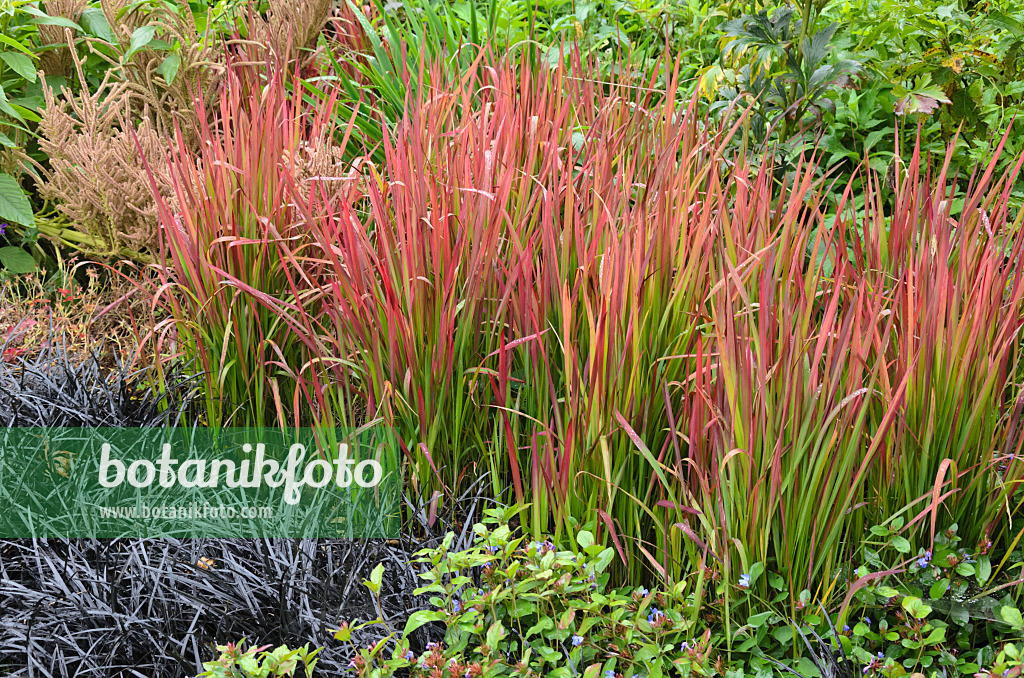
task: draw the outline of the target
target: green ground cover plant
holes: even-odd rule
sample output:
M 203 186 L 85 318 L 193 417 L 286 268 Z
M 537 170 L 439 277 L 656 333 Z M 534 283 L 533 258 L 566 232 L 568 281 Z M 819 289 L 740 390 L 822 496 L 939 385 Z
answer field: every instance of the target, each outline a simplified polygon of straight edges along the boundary
M 882 558 L 904 561 L 905 552 L 894 529 L 874 528 L 863 558 L 880 570 L 863 567 L 861 581 L 834 614 L 807 603 L 793 618 L 769 612 L 753 613 L 730 629 L 699 599 L 685 580 L 669 588 L 613 587 L 607 569 L 616 556 L 613 548 L 596 544 L 593 532 L 581 528 L 563 551 L 549 540 L 535 541 L 516 533 L 503 522 L 511 512 L 490 509 L 469 550 L 452 551 L 453 533 L 437 548 L 422 551 L 415 561 L 425 564 L 420 592 L 431 596 L 432 609 L 413 613 L 403 629 L 391 628 L 381 619 L 355 624 L 344 622 L 334 631 L 335 639 L 351 647 L 351 670 L 358 676 L 628 676 L 770 676 L 781 670 L 804 676 L 878 675 L 884 676 L 937 675 L 1017 676 L 1021 669 L 1018 644 L 1024 627 L 1012 590 L 1022 583 L 993 571 L 991 559 L 961 547 L 955 526 L 941 532 L 934 547 L 910 558 L 910 566 L 891 568 Z M 784 592 L 784 578 L 763 569 L 733 582 L 718 582 L 717 589 L 733 588 L 739 595 L 756 596 L 751 585 L 768 578 L 775 593 Z M 414 651 L 409 634 L 431 622 L 445 625 L 444 640 Z M 217 672 L 242 663 L 231 645 L 205 675 L 261 675 L 252 668 L 233 673 Z M 366 648 L 352 643 L 352 633 L 365 625 L 383 625 L 389 634 Z M 372 592 L 379 589 L 383 565 L 363 583 Z M 1015 569 L 1020 570 L 1020 551 L 1014 553 Z M 242 657 L 257 653 L 252 647 Z

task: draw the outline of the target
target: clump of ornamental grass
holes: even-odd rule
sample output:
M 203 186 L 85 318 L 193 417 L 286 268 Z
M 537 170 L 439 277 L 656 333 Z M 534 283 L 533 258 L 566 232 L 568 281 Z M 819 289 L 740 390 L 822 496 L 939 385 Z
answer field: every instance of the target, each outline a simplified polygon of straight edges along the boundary
M 204 375 L 204 421 L 210 425 L 260 425 L 310 420 L 298 405 L 307 399 L 299 390 L 301 374 L 311 372 L 314 384 L 322 367 L 309 360 L 290 320 L 276 312 L 277 305 L 319 294 L 304 272 L 305 250 L 313 237 L 292 196 L 299 193 L 304 177 L 313 175 L 335 187 L 347 186 L 346 176 L 324 177 L 319 173 L 338 169 L 331 143 L 331 100 L 310 103 L 285 86 L 286 70 L 271 65 L 267 84 L 262 83 L 259 69 L 244 65 L 233 66 L 210 103 L 201 95 L 195 104 L 198 111 L 214 107 L 213 123 L 200 116 L 198 152 L 188 143 L 188 134 L 179 131 L 169 154 L 147 163 L 153 194 L 160 193 L 161 166 L 167 168 L 172 189 L 169 200 L 159 196 L 160 244 L 154 302 L 167 316 L 155 329 L 159 355 L 183 356 L 197 365 Z
M 165 294 L 182 349 L 193 351 L 209 373 L 209 402 L 274 403 L 261 417 L 289 421 L 300 414 L 328 424 L 351 421 L 354 402 L 366 403 L 366 420 L 394 427 L 406 455 L 410 488 L 424 502 L 447 502 L 485 472 L 493 493 L 521 507 L 518 518 L 528 532 L 566 534 L 586 519 L 617 554 L 618 577 L 691 578 L 699 599 L 713 581 L 747 579 L 751 593 L 767 598 L 765 570 L 781 576 L 788 594 L 777 602 L 794 614 L 808 596 L 831 601 L 849 568 L 864 523 L 910 506 L 906 532 L 913 547 L 926 541 L 936 521 L 971 520 L 977 533 L 1014 542 L 998 506 L 1008 506 L 1020 474 L 1006 456 L 1019 443 L 1020 408 L 1014 408 L 1021 309 L 1017 260 L 1021 225 L 1007 202 L 1017 168 L 998 178 L 990 164 L 965 190 L 915 152 L 890 204 L 871 173 L 860 195 L 849 185 L 831 205 L 812 155 L 802 161 L 779 190 L 770 161 L 724 155 L 734 128 L 717 129 L 701 118 L 695 101 L 677 106 L 677 65 L 668 59 L 639 87 L 624 63 L 621 78 L 604 79 L 576 56 L 550 70 L 534 70 L 529 57 L 483 51 L 457 75 L 439 59 L 401 77 L 410 97 L 394 127 L 381 126 L 380 161 L 361 165 L 360 175 L 298 176 L 291 158 L 326 129 L 342 140 L 341 159 L 360 123 L 345 106 L 330 128 L 338 88 L 301 102 L 275 74 L 264 91 L 229 85 L 221 105 L 221 128 L 200 164 L 177 160 L 184 214 L 163 209 Z M 293 122 L 307 104 L 317 108 L 305 126 Z M 947 205 L 962 198 L 965 207 L 954 220 Z M 723 589 L 727 624 L 736 601 Z
M 247 638 L 260 643 L 329 645 L 330 629 L 342 617 L 355 621 L 383 618 L 393 625 L 403 625 L 409 610 L 417 610 L 425 604 L 411 593 L 418 579 L 407 563 L 409 545 L 368 540 L 260 539 L 165 539 L 1 539 L 0 544 L 0 667 L 42 676 L 89 675 L 143 675 L 153 678 L 179 678 L 200 673 L 203 663 L 218 657 L 213 645 L 223 638 Z M 332 642 L 320 655 L 318 667 L 325 675 L 340 675 L 348 665 L 348 653 Z M 372 597 L 359 584 L 380 563 L 388 563 L 377 597 Z M 355 641 L 373 645 L 386 637 L 381 624 L 355 632 Z M 421 649 L 436 633 L 421 628 L 414 640 Z
M 105 367 L 104 346 L 96 347 L 92 352 L 78 353 L 68 350 L 65 337 L 51 330 L 49 340 L 34 354 L 25 356 L 5 350 L 17 339 L 18 331 L 16 327 L 0 344 L 0 423 L 0 427 L 133 427 L 176 426 L 185 422 L 198 394 L 196 378 L 188 375 L 181 364 L 171 366 L 158 384 L 155 371 L 149 368 L 135 369 L 115 356 L 114 368 Z

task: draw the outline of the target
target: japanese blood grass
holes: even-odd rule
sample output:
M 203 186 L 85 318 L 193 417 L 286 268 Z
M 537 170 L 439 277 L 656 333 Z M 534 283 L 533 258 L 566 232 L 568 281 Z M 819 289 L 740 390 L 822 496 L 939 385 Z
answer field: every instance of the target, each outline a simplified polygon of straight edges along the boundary
M 961 197 L 917 155 L 892 207 L 872 180 L 861 198 L 848 189 L 837 205 L 825 205 L 813 160 L 799 166 L 783 194 L 773 193 L 773 167 L 722 156 L 731 130 L 711 130 L 691 107 L 677 108 L 672 67 L 639 89 L 628 78 L 599 81 L 591 67 L 579 62 L 541 72 L 487 52 L 456 76 L 444 64 L 424 64 L 432 88 L 410 102 L 395 129 L 382 127 L 381 163 L 366 165 L 365 186 L 343 191 L 281 171 L 274 232 L 262 237 L 267 258 L 208 266 L 214 291 L 231 290 L 216 304 L 239 303 L 289 347 L 278 359 L 319 422 L 351 417 L 353 400 L 366 400 L 368 419 L 395 427 L 409 459 L 408 478 L 413 493 L 441 502 L 487 472 L 494 495 L 520 504 L 524 526 L 532 532 L 563 531 L 590 520 L 621 555 L 628 577 L 693 578 L 700 593 L 709 574 L 725 580 L 726 610 L 734 609 L 738 576 L 766 567 L 784 578 L 787 612 L 795 614 L 802 588 L 826 603 L 849 568 L 865 520 L 884 518 L 938 487 L 944 510 L 993 522 L 1006 502 L 1006 477 L 992 472 L 990 458 L 1018 428 L 1012 416 L 1020 311 L 1016 263 L 1019 229 L 1006 208 L 1007 185 L 982 177 Z M 927 454 L 912 446 L 929 427 L 921 410 L 940 394 L 961 398 L 956 421 L 943 423 Z M 943 489 L 939 440 L 961 444 L 956 493 Z M 965 199 L 963 224 L 952 230 L 941 200 Z M 754 576 L 751 595 L 768 598 L 768 578 Z M 250 268 L 259 264 L 273 273 L 272 286 Z M 942 316 L 936 308 L 943 295 L 955 312 Z M 331 108 L 329 91 L 317 113 Z
M 721 234 L 712 253 L 713 287 L 709 296 L 710 326 L 697 349 L 696 368 L 685 387 L 685 401 L 679 412 L 680 430 L 688 442 L 687 466 L 677 471 L 687 481 L 686 498 L 701 513 L 677 525 L 697 548 L 689 548 L 690 557 L 726 578 L 731 584 L 723 588 L 728 616 L 733 584 L 749 573 L 754 593 L 768 598 L 767 580 L 756 573 L 766 567 L 786 580 L 787 605 L 794 611 L 801 589 L 822 586 L 813 592 L 824 600 L 847 556 L 844 549 L 859 520 L 861 491 L 875 446 L 886 435 L 890 420 L 868 428 L 868 416 L 874 406 L 890 414 L 899 406 L 899 392 L 887 403 L 875 388 L 884 364 L 868 362 L 872 336 L 891 332 L 886 298 L 857 277 L 846 256 L 848 235 L 840 222 L 825 224 L 812 217 L 822 196 L 813 186 L 814 166 L 800 165 L 783 201 L 771 200 L 772 168 L 738 166 L 730 178 L 735 186 L 714 179 L 703 206 L 715 211 Z M 808 251 L 828 251 L 829 257 L 809 258 Z
M 599 84 L 597 76 L 576 60 L 570 72 L 555 71 L 545 89 L 552 92 L 554 110 L 529 145 L 561 150 L 542 158 L 532 176 L 521 179 L 516 191 L 536 201 L 530 228 L 519 228 L 519 265 L 510 284 L 509 322 L 514 340 L 501 347 L 494 389 L 501 402 L 506 446 L 517 449 L 521 468 L 529 473 L 531 509 L 528 523 L 535 531 L 572 529 L 573 521 L 593 516 L 634 571 L 649 569 L 664 577 L 677 570 L 681 534 L 670 535 L 667 527 L 691 509 L 682 505 L 678 472 L 685 454 L 685 442 L 672 435 L 681 385 L 693 371 L 693 346 L 702 321 L 702 305 L 711 287 L 710 255 L 719 231 L 711 213 L 698 204 L 717 165 L 718 141 L 699 131 L 695 108 L 675 108 L 677 75 L 670 72 L 667 92 L 657 92 L 654 78 L 640 88 L 628 86 L 630 73 L 623 68 L 621 81 Z
M 668 453 L 673 383 L 689 374 L 687 350 L 697 328 L 698 309 L 709 288 L 708 263 L 713 229 L 702 228 L 709 216 L 694 212 L 692 197 L 716 162 L 716 142 L 698 131 L 695 115 L 656 103 L 653 79 L 647 88 L 599 82 L 592 68 L 579 62 L 537 74 L 521 62 L 486 54 L 454 80 L 442 64 L 432 64 L 429 81 L 445 85 L 407 108 L 395 134 L 383 127 L 384 164 L 374 169 L 366 191 L 338 201 L 320 185 L 295 187 L 291 199 L 316 246 L 289 258 L 303 265 L 295 274 L 318 284 L 309 294 L 272 305 L 282 311 L 311 354 L 334 372 L 334 382 L 358 389 L 371 415 L 396 428 L 413 466 L 409 481 L 424 497 L 449 496 L 479 473 L 490 472 L 494 492 L 531 506 L 522 516 L 534 531 L 559 530 L 588 509 L 595 508 L 625 557 L 634 550 L 619 539 L 650 538 L 639 523 L 658 518 L 646 503 L 660 501 L 678 510 L 672 483 L 654 459 Z M 313 388 L 314 408 L 327 416 L 344 398 Z M 648 566 L 664 573 L 666 560 L 638 542 Z M 233 277 L 231 284 L 245 291 L 252 287 Z
M 905 176 L 897 172 L 895 201 L 889 217 L 883 217 L 884 206 L 876 199 L 866 201 L 862 220 L 874 237 L 862 245 L 856 266 L 859 275 L 888 297 L 894 325 L 892 334 L 874 339 L 871 360 L 887 365 L 878 386 L 888 401 L 897 387 L 905 385 L 900 412 L 891 435 L 883 443 L 869 483 L 873 525 L 903 513 L 909 525 L 904 531 L 914 550 L 932 547 L 936 525 L 957 524 L 965 543 L 987 552 L 986 542 L 1019 539 L 1019 534 L 1005 533 L 1013 522 L 1001 519 L 1018 508 L 1007 503 L 1024 473 L 1024 465 L 1016 457 L 1020 451 L 1021 408 L 1007 405 L 1020 397 L 1020 333 L 1024 323 L 1024 282 L 1019 262 L 1024 242 L 1021 231 L 1022 215 L 1010 213 L 1009 196 L 1024 160 L 1018 159 L 1001 178 L 994 175 L 1002 148 L 1001 142 L 987 167 L 978 168 L 963 195 L 956 195 L 954 178 L 948 175 L 952 145 L 943 164 L 924 164 L 917 146 Z M 957 219 L 951 218 L 951 205 L 959 199 L 964 204 Z
M 774 203 L 767 194 L 769 173 L 738 170 L 732 178 L 744 177 L 732 200 L 720 202 L 721 233 L 714 255 L 711 328 L 698 349 L 698 362 L 680 419 L 688 437 L 688 497 L 700 514 L 679 524 L 697 548 L 700 564 L 715 563 L 731 582 L 743 580 L 762 603 L 777 595 L 761 572 L 781 574 L 791 614 L 801 607 L 801 590 L 822 601 L 834 597 L 839 579 L 854 576 L 848 564 L 865 537 L 864 528 L 909 510 L 919 520 L 904 530 L 913 547 L 928 546 L 936 525 L 929 508 L 947 525 L 953 519 L 980 539 L 999 533 L 1004 549 L 1019 539 L 999 517 L 1020 509 L 1009 501 L 1021 473 L 1006 457 L 1019 446 L 1021 406 L 1013 407 L 1021 322 L 1020 217 L 1012 218 L 1006 205 L 1014 173 L 993 184 L 990 168 L 959 196 L 943 170 L 930 175 L 926 161 L 915 152 L 907 181 L 899 186 L 888 215 L 876 182 L 869 182 L 863 204 L 854 205 L 848 188 L 828 220 L 812 180 L 814 167 L 800 167 L 785 199 Z M 946 206 L 957 197 L 964 200 L 964 217 L 954 223 Z M 994 472 L 993 453 L 1004 457 L 1005 473 Z M 725 587 L 727 616 L 737 589 Z
M 293 96 L 285 86 L 284 71 L 270 66 L 265 82 L 257 68 L 234 65 L 218 91 L 213 123 L 208 120 L 206 103 L 201 97 L 195 104 L 200 113 L 199 153 L 192 153 L 179 133 L 168 158 L 180 212 L 173 212 L 166 200 L 159 199 L 161 245 L 159 271 L 161 283 L 154 300 L 168 315 L 157 328 L 161 345 L 194 361 L 205 373 L 205 423 L 212 425 L 273 425 L 300 420 L 299 373 L 309 367 L 300 341 L 269 302 L 295 298 L 301 293 L 290 273 L 303 271 L 293 258 L 307 240 L 307 233 L 289 196 L 297 160 L 308 145 L 328 138 L 329 115 Z

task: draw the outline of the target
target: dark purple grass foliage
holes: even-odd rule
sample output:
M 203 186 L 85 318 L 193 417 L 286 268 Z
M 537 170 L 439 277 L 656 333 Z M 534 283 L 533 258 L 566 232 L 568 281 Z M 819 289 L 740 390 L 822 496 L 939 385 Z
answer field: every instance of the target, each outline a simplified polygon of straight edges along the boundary
M 150 678 L 179 678 L 200 672 L 202 662 L 215 658 L 214 644 L 244 638 L 255 644 L 326 645 L 318 666 L 328 672 L 344 670 L 350 658 L 329 630 L 343 619 L 353 622 L 383 618 L 394 629 L 402 629 L 409 614 L 426 604 L 411 593 L 418 586 L 417 571 L 407 563 L 414 549 L 431 545 L 432 537 L 422 541 L 276 539 L 250 540 L 179 539 L 0 539 L 0 675 L 39 678 L 135 676 Z M 165 373 L 165 389 L 157 390 L 149 373 L 116 367 L 106 371 L 97 355 L 82 359 L 69 354 L 58 336 L 36 357 L 0 364 L 0 427 L 23 426 L 119 427 L 175 426 L 187 421 L 197 397 L 196 379 L 179 366 Z M 378 606 L 362 583 L 378 563 L 385 563 L 384 585 Z M 359 631 L 354 638 L 360 644 L 374 642 L 390 633 L 383 624 Z M 413 639 L 423 647 L 437 632 L 425 626 Z M 425 511 L 410 509 L 431 535 Z
M 177 426 L 191 409 L 197 397 L 198 376 L 186 376 L 182 364 L 171 366 L 164 374 L 163 389 L 157 388 L 155 374 L 149 369 L 132 369 L 118 362 L 113 369 L 104 369 L 99 358 L 103 351 L 84 356 L 69 353 L 60 334 L 51 333 L 50 339 L 36 355 L 27 358 L 19 357 L 11 361 L 0 361 L 0 427 L 54 426 L 77 427 L 134 427 Z M 0 356 L 17 336 L 16 329 L 0 345 Z
M 213 644 L 246 637 L 251 644 L 325 645 L 318 667 L 328 674 L 343 670 L 349 659 L 346 648 L 332 639 L 330 629 L 341 620 L 364 621 L 382 616 L 392 628 L 402 629 L 409 614 L 423 604 L 411 594 L 417 584 L 416 572 L 408 565 L 410 544 L 349 540 L 79 539 L 0 540 L 0 675 L 48 678 L 70 676 L 177 678 L 199 672 L 202 662 L 214 659 Z M 379 561 L 386 564 L 379 609 L 362 583 Z M 360 644 L 376 641 L 389 633 L 383 624 L 365 629 L 353 639 Z M 434 631 L 426 627 L 415 640 L 424 647 Z

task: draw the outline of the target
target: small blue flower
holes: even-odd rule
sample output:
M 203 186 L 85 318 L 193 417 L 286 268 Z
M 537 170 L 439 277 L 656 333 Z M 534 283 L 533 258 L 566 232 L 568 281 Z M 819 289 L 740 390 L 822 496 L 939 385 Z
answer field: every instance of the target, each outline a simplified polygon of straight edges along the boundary
M 928 560 L 922 557 L 917 560 L 917 564 L 919 568 L 923 569 L 927 567 L 928 565 Z
M 572 635 L 572 643 L 573 647 L 577 647 L 584 642 L 584 637 L 577 635 Z
M 688 650 L 690 646 L 689 645 L 687 641 L 684 641 L 681 645 L 681 649 L 684 650 Z
M 608 678 L 614 678 L 615 674 L 615 672 L 613 669 L 609 669 L 604 672 L 604 675 Z
M 750 588 L 750 576 L 747 572 L 740 575 L 738 583 L 740 587 L 745 588 Z
M 459 600 L 454 600 L 453 602 L 453 606 L 454 614 L 455 612 L 457 614 L 461 612 L 462 606 Z
M 648 621 L 650 624 L 654 624 L 663 620 L 665 617 L 664 613 L 656 608 L 652 607 L 650 612 L 648 616 Z
M 843 631 L 848 633 L 849 631 L 850 633 L 850 628 L 848 625 L 844 625 L 843 627 Z
M 649 590 L 643 587 L 640 587 L 637 592 L 640 596 L 645 597 L 649 594 Z
M 869 626 L 871 625 L 871 619 L 868 617 L 864 617 L 862 621 L 863 621 L 863 623 Z
M 880 659 L 884 659 L 884 653 L 880 651 L 877 653 L 877 657 Z
M 5 234 L 6 228 L 8 227 L 8 223 L 0 223 L 0 236 L 6 235 Z
M 492 553 L 496 553 L 500 551 L 500 547 L 496 545 L 494 546 L 489 547 L 490 552 Z
M 408 650 L 405 654 L 404 657 L 405 659 L 410 661 L 414 659 L 414 654 L 412 650 Z

